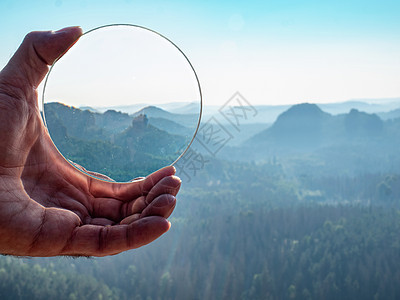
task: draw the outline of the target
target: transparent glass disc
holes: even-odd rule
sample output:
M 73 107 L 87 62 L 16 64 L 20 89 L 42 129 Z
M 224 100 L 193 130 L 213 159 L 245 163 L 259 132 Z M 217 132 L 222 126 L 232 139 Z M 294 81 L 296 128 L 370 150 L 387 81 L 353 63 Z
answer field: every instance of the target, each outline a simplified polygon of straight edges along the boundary
M 165 166 L 174 164 L 184 153 L 192 142 L 197 131 L 200 120 L 202 107 L 202 99 L 199 81 L 191 64 L 182 51 L 168 39 L 156 32 L 140 26 L 130 25 L 110 25 L 94 29 L 86 33 L 62 56 L 51 66 L 44 85 L 42 106 L 43 118 L 52 140 L 59 151 L 67 160 L 83 167 L 89 175 L 102 178 L 91 172 L 101 173 L 119 182 L 125 182 L 140 176 L 145 176 Z

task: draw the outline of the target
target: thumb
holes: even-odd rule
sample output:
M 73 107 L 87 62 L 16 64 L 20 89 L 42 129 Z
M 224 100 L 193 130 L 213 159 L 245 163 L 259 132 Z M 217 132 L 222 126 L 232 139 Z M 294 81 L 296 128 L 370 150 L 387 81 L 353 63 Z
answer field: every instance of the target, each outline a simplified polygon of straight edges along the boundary
M 79 38 L 82 34 L 82 29 L 79 27 L 68 27 L 57 31 L 40 31 L 32 32 L 27 35 L 18 49 L 7 65 L 1 73 L 3 79 L 10 80 L 22 90 L 36 88 L 40 83 L 48 72 L 48 65 L 51 65 L 55 60 L 66 52 Z

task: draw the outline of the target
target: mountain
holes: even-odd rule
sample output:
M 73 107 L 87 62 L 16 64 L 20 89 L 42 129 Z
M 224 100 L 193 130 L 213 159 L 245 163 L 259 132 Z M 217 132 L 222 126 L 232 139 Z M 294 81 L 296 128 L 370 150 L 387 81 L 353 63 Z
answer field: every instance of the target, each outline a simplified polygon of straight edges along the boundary
M 133 161 L 137 159 L 136 154 L 148 154 L 154 157 L 166 158 L 170 158 L 170 162 L 171 164 L 182 150 L 182 146 L 186 145 L 188 142 L 184 137 L 177 135 L 172 135 L 149 124 L 147 116 L 142 114 L 134 118 L 131 126 L 119 134 L 115 135 L 113 138 L 114 143 L 130 153 L 127 161 Z
M 155 127 L 166 131 L 169 133 L 177 135 L 186 136 L 192 136 L 194 132 L 194 130 L 188 128 L 168 119 L 162 118 L 157 118 L 151 117 L 153 118 L 149 118 L 149 124 L 150 124 Z
M 197 123 L 199 108 L 199 104 L 194 102 L 170 102 L 151 106 L 144 103 L 140 103 L 121 106 L 97 107 L 83 107 L 82 110 L 86 109 L 93 112 L 103 113 L 109 110 L 119 111 L 131 115 L 138 115 L 144 112 L 149 118 L 156 117 L 160 117 L 168 119 L 188 128 L 193 128 Z M 353 109 L 369 113 L 376 113 L 384 120 L 395 117 L 387 113 L 392 110 L 399 109 L 400 105 L 400 98 L 389 98 L 387 99 L 356 99 L 342 102 L 324 103 L 316 103 L 324 112 L 334 115 L 347 114 Z M 278 116 L 290 108 L 292 105 L 285 104 L 283 105 L 253 105 L 250 110 L 258 112 L 247 118 L 241 118 L 241 124 L 270 124 L 276 121 Z M 220 116 L 220 109 L 224 106 L 207 103 L 203 101 L 202 119 L 207 120 L 212 116 Z M 223 124 L 229 124 L 228 120 L 222 117 L 218 120 Z M 224 103 L 227 105 L 233 105 L 236 103 Z M 268 103 L 268 98 L 263 102 Z M 249 99 L 250 104 L 253 99 Z
M 317 146 L 323 142 L 325 138 L 325 130 L 324 130 L 331 120 L 333 116 L 324 112 L 315 104 L 304 103 L 292 106 L 278 117 L 271 127 L 261 132 L 250 139 L 247 143 L 249 145 L 261 145 L 267 143 L 282 147 L 295 147 L 298 149 L 308 148 Z
M 102 140 L 109 138 L 107 132 L 96 124 L 96 113 L 91 112 L 88 110 L 83 111 L 77 108 L 58 103 L 45 103 L 44 110 L 45 119 L 51 135 L 54 135 L 51 128 L 62 128 L 59 126 L 64 126 L 67 136 L 73 136 L 80 139 L 95 140 L 97 139 Z M 58 122 L 58 125 L 54 124 Z
M 400 108 L 397 108 L 397 109 L 386 112 L 378 113 L 379 117 L 383 119 L 384 120 L 400 118 Z
M 144 114 L 149 117 L 161 118 L 172 119 L 174 115 L 174 114 L 171 113 L 155 106 L 147 106 L 139 110 L 132 114 L 133 117 L 135 117 L 139 115 L 143 115 Z
M 334 115 L 347 114 L 353 109 L 354 109 L 368 113 L 375 113 L 384 115 L 390 111 L 400 107 L 400 98 L 395 98 L 391 99 L 367 99 L 351 100 L 343 102 L 325 103 L 315 103 L 319 108 L 325 112 Z M 293 105 L 255 105 L 254 107 L 257 112 L 257 116 L 248 121 L 256 123 L 258 122 L 267 123 L 272 123 L 276 121 L 278 116 L 289 109 Z M 207 106 L 204 110 L 207 111 Z
M 167 111 L 157 107 L 153 106 L 147 106 L 132 114 L 133 117 L 143 114 L 144 114 L 149 118 L 161 118 L 169 120 L 179 124 L 182 126 L 189 128 L 194 128 L 197 126 L 199 115 L 197 114 L 179 114 L 171 113 Z
M 111 133 L 116 133 L 124 130 L 129 127 L 132 122 L 133 118 L 126 113 L 123 113 L 119 111 L 111 110 L 107 110 L 106 112 L 102 113 L 98 113 L 94 114 L 96 122 L 96 125 L 106 130 Z
M 199 104 L 188 102 L 177 102 L 159 103 L 152 105 L 148 103 L 145 102 L 141 103 L 137 103 L 126 105 L 111 106 L 103 107 L 88 107 L 88 109 L 98 112 L 104 112 L 108 110 L 114 110 L 119 111 L 130 114 L 133 114 L 146 107 L 151 106 L 155 106 L 162 109 L 172 113 L 184 114 L 189 113 L 198 113 L 199 109 L 198 110 Z
M 346 113 L 350 112 L 351 109 L 356 109 L 368 113 L 372 113 L 385 112 L 390 111 L 393 107 L 397 107 L 400 105 L 400 101 L 396 102 L 389 102 L 381 101 L 383 102 L 376 101 L 371 103 L 366 100 L 352 100 L 338 103 L 322 103 L 317 105 L 326 112 L 330 113 L 334 115 Z
M 171 106 L 165 107 L 165 109 L 171 112 L 178 114 L 198 114 L 200 110 L 200 103 L 197 103 L 193 102 L 184 105 L 173 107 Z
M 83 106 L 79 107 L 80 111 L 81 109 L 82 111 L 87 110 L 91 112 L 100 113 L 98 112 L 101 112 L 96 109 L 92 107 L 88 106 Z
M 111 133 L 116 133 L 121 132 L 129 127 L 135 117 L 142 115 L 146 115 L 149 124 L 159 129 L 175 135 L 189 136 L 193 135 L 194 130 L 186 127 L 178 123 L 181 119 L 184 119 L 183 123 L 185 123 L 185 118 L 187 123 L 190 121 L 194 124 L 194 120 L 190 120 L 189 116 L 183 116 L 170 113 L 157 107 L 146 107 L 136 112 L 132 115 L 127 114 L 120 111 L 110 110 L 105 111 L 103 114 L 99 113 L 95 114 L 96 124 L 100 127 Z
M 172 113 L 181 114 L 198 114 L 200 107 L 200 101 L 196 102 L 172 102 L 168 103 L 158 104 L 156 106 Z
M 345 115 L 344 119 L 345 131 L 348 137 L 354 138 L 361 137 L 371 137 L 380 135 L 383 131 L 383 121 L 375 114 L 368 114 L 364 112 L 361 112 L 353 108 L 349 113 Z
M 143 103 L 134 103 L 136 104 L 124 105 L 111 106 L 103 107 L 95 107 L 91 108 L 98 112 L 103 113 L 108 110 L 112 110 L 119 111 L 130 114 L 132 114 L 136 112 L 144 107 L 148 106 L 147 104 Z
M 305 103 L 293 106 L 281 114 L 271 126 L 247 140 L 239 147 L 225 147 L 221 153 L 224 158 L 231 160 L 263 162 L 267 161 L 281 161 L 296 174 L 330 172 L 334 174 L 358 174 L 366 172 L 387 171 L 396 171 L 400 165 L 400 158 L 397 153 L 400 146 L 400 118 L 384 121 L 376 114 L 370 114 L 353 109 L 349 113 L 336 115 L 329 114 L 321 110 L 318 105 Z
M 304 103 L 293 106 L 279 116 L 276 121 L 272 126 L 249 139 L 248 144 L 255 145 L 259 145 L 267 143 L 280 147 L 288 147 L 301 149 L 306 148 L 314 148 L 320 146 L 324 146 L 338 142 L 350 142 L 351 139 L 370 138 L 384 135 L 384 122 L 375 114 L 370 114 L 353 109 L 347 114 L 343 114 L 334 116 L 323 111 L 315 104 Z
M 194 129 L 183 126 L 181 123 L 189 123 L 192 125 L 198 121 L 194 119 L 189 115 L 179 115 L 170 113 L 157 107 L 147 107 L 140 110 L 131 115 L 123 112 L 110 109 L 103 113 L 95 112 L 86 107 L 85 110 L 65 105 L 61 103 L 45 103 L 45 111 L 46 121 L 51 122 L 56 119 L 60 119 L 59 122 L 68 129 L 68 135 L 80 138 L 88 139 L 92 137 L 95 139 L 108 139 L 111 134 L 119 133 L 128 128 L 131 124 L 133 119 L 137 116 L 145 114 L 149 120 L 149 124 L 154 126 L 171 134 L 175 134 L 185 136 L 193 136 Z M 57 125 L 52 123 L 49 127 L 52 128 Z
M 46 122 L 50 135 L 60 152 L 67 158 L 81 165 L 87 169 L 105 174 L 119 181 L 126 181 L 137 176 L 145 176 L 158 169 L 173 162 L 188 144 L 192 136 L 188 134 L 186 136 L 170 133 L 153 125 L 145 114 L 133 116 L 113 110 L 108 110 L 103 113 L 95 113 L 88 110 L 83 111 L 77 108 L 57 103 L 47 103 L 44 110 Z M 153 122 L 172 130 L 184 132 L 190 130 L 172 121 L 161 118 L 154 118 Z M 145 110 L 151 113 L 159 113 L 165 116 L 169 113 L 155 107 Z

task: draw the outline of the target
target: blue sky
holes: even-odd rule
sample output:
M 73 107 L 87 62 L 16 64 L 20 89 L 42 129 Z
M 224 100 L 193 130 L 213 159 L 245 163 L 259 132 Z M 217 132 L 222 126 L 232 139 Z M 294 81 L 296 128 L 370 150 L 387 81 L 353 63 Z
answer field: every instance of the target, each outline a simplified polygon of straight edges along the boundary
M 206 104 L 220 105 L 236 91 L 240 91 L 252 104 L 268 104 L 342 101 L 347 99 L 400 97 L 400 1 L 216 1 L 93 1 L 64 1 L 60 0 L 46 1 L 22 1 L 0 0 L 0 17 L 1 33 L 0 64 L 3 66 L 18 46 L 26 33 L 33 30 L 53 30 L 72 25 L 80 25 L 85 30 L 111 23 L 129 23 L 142 25 L 158 31 L 172 40 L 187 54 L 197 71 L 202 85 Z

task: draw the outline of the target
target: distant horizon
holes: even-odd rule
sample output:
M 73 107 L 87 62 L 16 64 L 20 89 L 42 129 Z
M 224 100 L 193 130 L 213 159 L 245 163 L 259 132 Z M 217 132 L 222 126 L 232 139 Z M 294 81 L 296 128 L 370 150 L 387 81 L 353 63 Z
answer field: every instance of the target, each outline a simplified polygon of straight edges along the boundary
M 372 105 L 381 105 L 393 103 L 400 103 L 400 95 L 399 97 L 369 98 L 350 98 L 347 100 L 339 101 L 341 100 L 335 101 L 331 101 L 327 102 L 321 101 L 322 102 L 314 101 L 303 101 L 286 103 L 274 104 L 267 104 L 257 103 L 252 106 L 288 106 L 305 103 L 320 104 L 324 105 L 335 104 L 339 104 L 350 103 L 355 102 L 355 103 L 359 102 Z M 139 106 L 147 107 L 152 106 L 161 107 L 170 105 L 179 104 L 183 107 L 187 105 L 194 104 L 198 104 L 195 102 L 178 102 L 173 101 L 169 102 L 157 103 L 150 104 L 144 103 L 140 103 L 128 105 L 98 106 L 90 107 L 94 109 L 117 108 Z M 220 107 L 220 104 L 208 104 L 203 100 L 203 107 Z M 84 106 L 74 106 L 79 108 Z
M 255 104 L 249 103 L 253 106 L 262 107 L 272 107 L 287 106 L 291 106 L 299 104 L 307 103 L 319 105 L 327 105 L 355 103 L 361 103 L 371 105 L 378 105 L 399 104 L 400 109 L 400 95 L 399 97 L 377 98 L 354 98 L 342 101 L 331 101 L 327 102 L 302 101 L 289 103 L 273 104 Z M 141 108 L 148 107 L 156 107 L 168 110 L 164 107 L 182 108 L 194 104 L 198 105 L 198 102 L 179 102 L 175 101 L 158 103 L 145 103 L 143 102 L 130 104 L 118 105 L 103 105 L 99 106 L 77 105 L 71 105 L 64 103 L 61 101 L 52 101 L 51 103 L 60 103 L 64 105 L 81 109 L 84 108 L 89 108 L 102 111 L 106 109 L 126 108 L 141 107 Z M 203 102 L 203 107 L 218 107 L 223 106 L 218 104 L 208 104 Z

